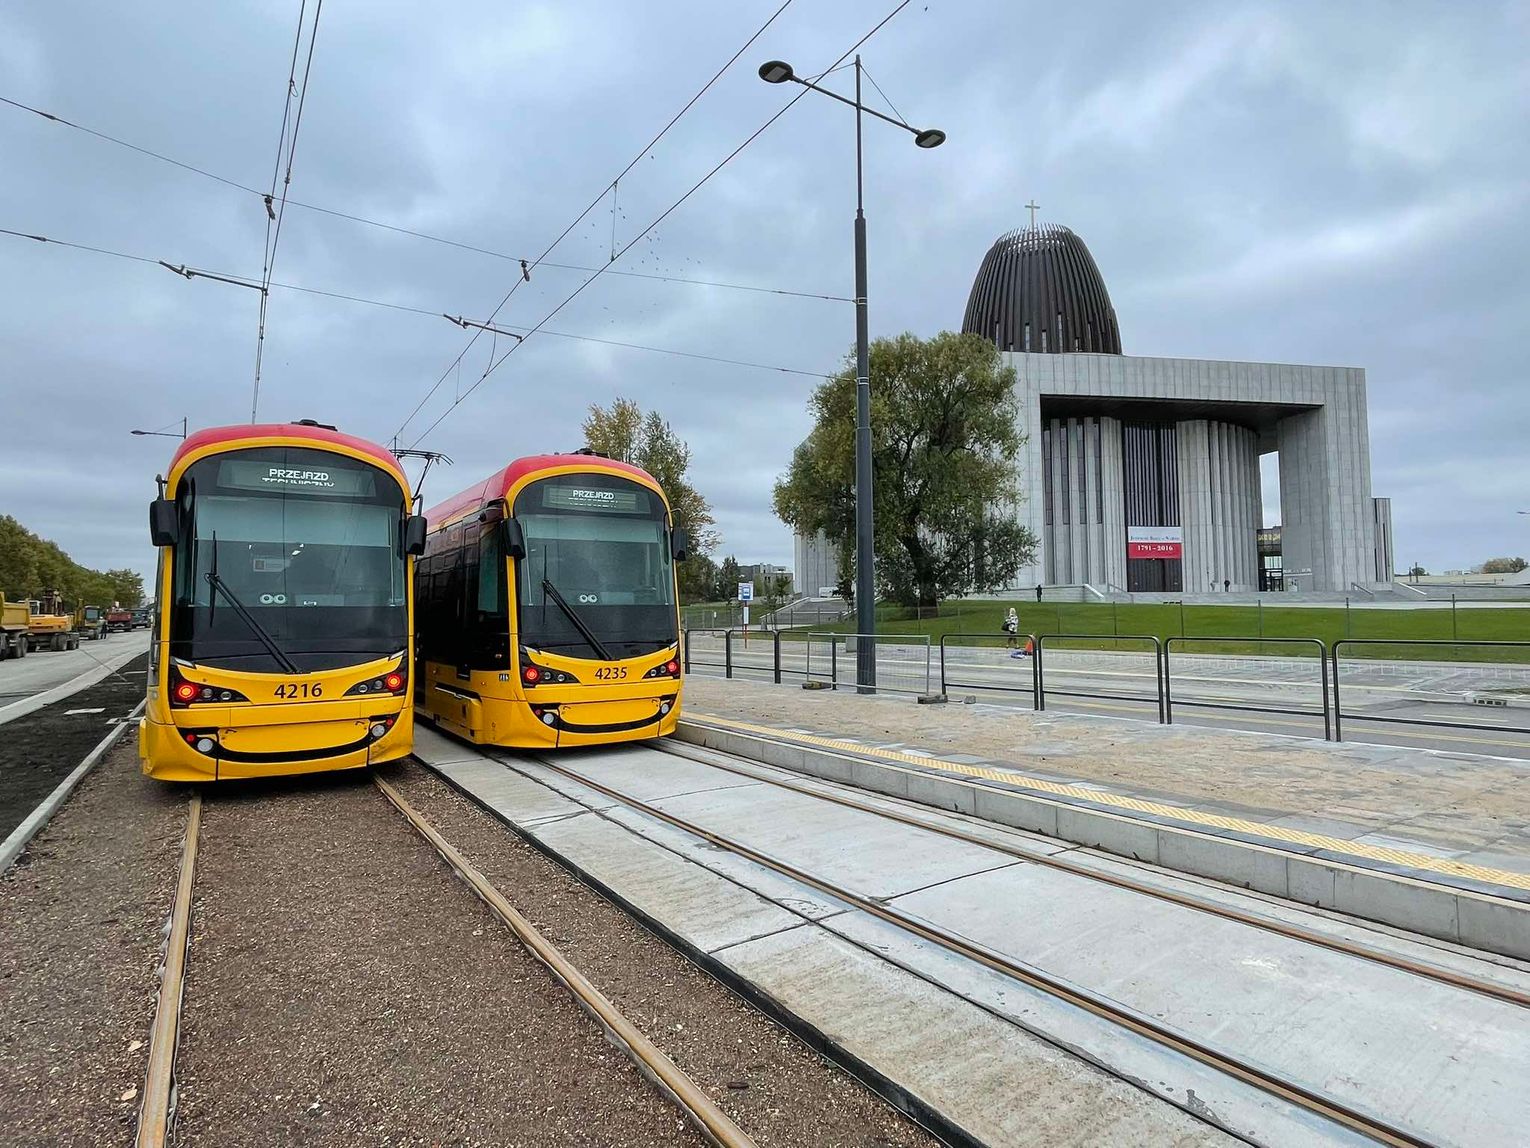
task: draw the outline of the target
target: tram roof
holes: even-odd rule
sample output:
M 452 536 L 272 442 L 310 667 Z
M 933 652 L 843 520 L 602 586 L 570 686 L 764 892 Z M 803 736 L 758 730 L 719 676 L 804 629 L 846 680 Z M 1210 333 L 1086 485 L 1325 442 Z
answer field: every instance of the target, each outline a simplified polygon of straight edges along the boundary
M 278 439 L 305 440 L 318 444 L 342 446 L 369 457 L 403 477 L 404 473 L 401 463 L 390 451 L 370 441 L 325 427 L 295 423 L 249 424 L 204 428 L 189 435 L 177 450 L 171 462 L 172 472 L 189 456 L 206 448 L 223 445 L 233 446 L 245 440 Z
M 626 474 L 657 486 L 657 481 L 646 471 L 629 463 L 591 454 L 547 454 L 516 459 L 484 480 L 426 510 L 426 517 L 432 523 L 451 519 L 466 511 L 478 508 L 488 501 L 506 498 L 518 482 L 539 472 L 556 469 L 575 468 Z

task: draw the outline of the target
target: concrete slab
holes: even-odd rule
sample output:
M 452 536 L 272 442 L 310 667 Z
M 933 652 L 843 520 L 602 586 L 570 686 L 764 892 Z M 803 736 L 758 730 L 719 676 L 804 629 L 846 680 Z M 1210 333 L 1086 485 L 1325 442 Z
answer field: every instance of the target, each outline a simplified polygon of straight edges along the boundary
M 727 967 L 843 1049 L 844 1055 L 873 1067 L 922 1106 L 933 1108 L 973 1139 L 991 1145 L 1111 1146 L 1232 1144 L 1236 1141 L 1185 1112 L 1154 1101 L 1143 1092 L 925 980 L 905 972 L 858 946 L 815 929 L 768 937 L 727 951 Z
M 1496 1143 L 1513 1143 L 1509 1130 L 1530 1127 L 1530 1090 L 1521 1087 L 1530 1058 L 1530 1025 L 1522 1008 L 1162 901 L 1153 901 L 1079 877 L 1022 866 L 959 879 L 934 890 L 896 898 L 894 906 L 1110 998 L 1215 1047 L 1255 1051 L 1263 1065 L 1290 1079 L 1309 1079 L 1314 1065 L 1321 1065 L 1323 1090 L 1362 1111 L 1385 1112 L 1406 1127 L 1422 1130 L 1429 1142 L 1495 1142 L 1481 1133 L 1497 1128 Z M 1478 1134 L 1462 1137 L 1463 1124 Z

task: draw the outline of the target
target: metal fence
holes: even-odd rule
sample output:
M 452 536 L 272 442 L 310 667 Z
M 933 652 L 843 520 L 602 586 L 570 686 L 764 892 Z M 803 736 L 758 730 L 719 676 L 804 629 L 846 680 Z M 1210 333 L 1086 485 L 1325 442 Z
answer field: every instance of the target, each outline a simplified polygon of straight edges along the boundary
M 1043 712 L 1048 691 L 1045 681 L 1045 650 L 1048 642 L 1073 641 L 1088 641 L 1093 649 L 1095 643 L 1111 643 L 1113 648 L 1119 648 L 1120 642 L 1151 643 L 1154 659 L 1155 700 L 1160 724 L 1164 722 L 1164 665 L 1162 640 L 1152 635 L 1105 636 L 1086 634 L 1048 634 L 1039 636 L 1035 641 L 1036 709 Z M 1057 696 L 1079 697 L 1089 699 L 1116 700 L 1140 703 L 1149 700 L 1142 695 L 1132 695 L 1094 690 L 1061 689 L 1055 688 L 1049 691 Z
M 1334 642 L 1331 652 L 1332 661 L 1334 740 L 1342 740 L 1342 719 L 1347 716 L 1360 721 L 1431 727 L 1470 729 L 1530 735 L 1530 727 L 1492 723 L 1455 721 L 1431 717 L 1406 717 L 1373 713 L 1344 713 L 1341 689 L 1341 651 L 1346 648 L 1411 647 L 1442 648 L 1457 647 L 1530 650 L 1530 642 L 1491 640 L 1478 641 L 1371 639 L 1342 639 Z
M 805 638 L 805 678 L 808 683 L 833 689 L 857 687 L 856 670 L 858 643 L 866 639 L 876 644 L 876 692 L 908 693 L 924 696 L 931 694 L 934 670 L 931 641 L 928 635 L 906 634 L 885 634 L 873 636 L 810 631 Z
M 1012 654 L 1023 653 L 1027 647 L 1033 652 L 1036 646 L 1036 635 L 994 634 L 945 634 L 940 639 L 938 653 L 941 694 L 964 689 L 986 692 L 1030 694 L 1034 702 L 1038 687 L 1037 670 L 1039 663 L 1033 656 L 1022 658 L 1022 666 L 1016 666 Z M 994 657 L 977 656 L 964 660 L 956 652 L 963 649 L 994 652 Z
M 1162 719 L 1165 724 L 1173 724 L 1172 672 L 1172 651 L 1175 645 L 1200 644 L 1236 645 L 1241 643 L 1311 647 L 1316 650 L 1318 664 L 1325 740 L 1332 740 L 1334 736 L 1330 702 L 1327 648 L 1321 640 L 1313 638 L 1279 638 L 1239 639 L 1171 636 L 1164 641 L 1162 661 Z M 1244 701 L 1182 699 L 1180 705 L 1215 709 L 1319 717 L 1317 710 L 1297 707 L 1256 704 Z
M 683 630 L 683 670 L 688 674 L 696 667 L 726 669 L 726 630 L 698 628 Z

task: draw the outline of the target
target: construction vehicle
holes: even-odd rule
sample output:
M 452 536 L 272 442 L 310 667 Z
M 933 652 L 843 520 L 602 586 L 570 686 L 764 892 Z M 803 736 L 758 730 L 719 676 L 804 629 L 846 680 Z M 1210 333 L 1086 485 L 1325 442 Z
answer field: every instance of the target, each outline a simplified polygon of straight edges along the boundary
M 114 602 L 111 607 L 107 608 L 104 614 L 106 631 L 113 633 L 130 631 L 133 627 L 133 611 Z
M 57 651 L 78 648 L 80 635 L 76 630 L 76 615 L 65 610 L 62 597 L 55 591 L 27 601 L 31 611 L 28 641 L 32 653 L 42 649 Z
M 0 593 L 0 659 L 24 657 L 28 651 L 31 614 L 29 604 L 24 601 L 18 602 L 8 601 Z
M 99 606 L 82 606 L 75 613 L 75 629 L 81 638 L 88 640 L 100 640 L 108 630 L 108 619 L 105 611 Z

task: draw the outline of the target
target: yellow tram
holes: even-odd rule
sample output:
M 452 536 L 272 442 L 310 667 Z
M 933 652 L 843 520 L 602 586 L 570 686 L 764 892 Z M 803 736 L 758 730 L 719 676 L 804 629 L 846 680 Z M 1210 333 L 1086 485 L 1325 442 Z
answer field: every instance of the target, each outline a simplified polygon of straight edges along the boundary
M 210 428 L 189 436 L 176 453 L 150 512 L 151 538 L 159 553 L 147 702 L 138 732 L 142 772 L 161 780 L 202 781 L 354 768 L 402 757 L 412 750 L 413 714 L 408 702 L 413 670 L 412 556 L 424 549 L 425 519 L 411 514 L 408 480 L 395 456 L 378 446 L 305 419 L 298 423 Z
M 686 533 L 673 527 L 669 506 L 658 483 L 642 469 L 583 451 L 523 458 L 427 512 L 430 534 L 417 570 L 420 650 L 415 699 L 418 711 L 453 733 L 480 744 L 542 748 L 601 744 L 668 735 L 678 722 L 682 688 L 674 562 L 686 558 Z

